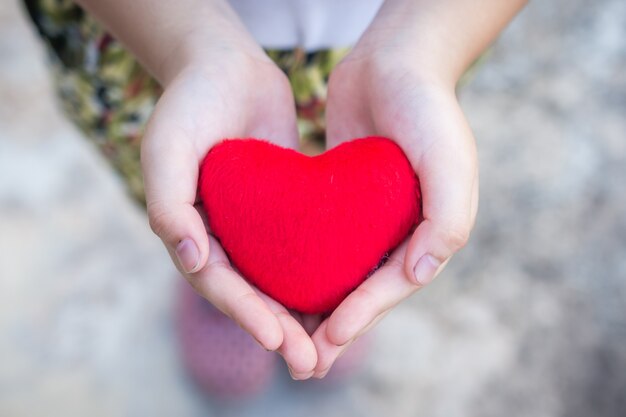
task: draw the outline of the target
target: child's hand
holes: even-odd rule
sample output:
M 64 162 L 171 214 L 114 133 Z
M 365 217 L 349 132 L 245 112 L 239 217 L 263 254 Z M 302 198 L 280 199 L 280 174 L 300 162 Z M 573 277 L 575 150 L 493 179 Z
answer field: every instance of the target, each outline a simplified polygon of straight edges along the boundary
M 327 116 L 329 146 L 335 146 L 342 140 L 374 134 L 392 138 L 402 147 L 419 177 L 423 199 L 423 221 L 415 231 L 391 256 L 388 262 L 351 294 L 320 327 L 313 337 L 319 358 L 315 376 L 321 376 L 348 345 L 401 301 L 431 281 L 455 252 L 465 244 L 475 220 L 478 198 L 478 174 L 474 139 L 456 99 L 453 85 L 447 85 L 435 79 L 422 79 L 419 71 L 400 61 L 387 61 L 383 67 L 364 59 L 348 59 L 337 67 L 330 80 Z
M 380 37 L 369 36 L 332 72 L 329 84 L 327 108 L 327 138 L 329 147 L 335 146 L 342 141 L 364 136 L 377 135 L 391 138 L 401 146 L 418 175 L 421 187 L 424 219 L 412 235 L 392 253 L 387 263 L 349 295 L 312 336 L 319 355 L 314 377 L 323 377 L 335 361 L 355 339 L 365 332 L 401 301 L 430 282 L 442 269 L 453 254 L 465 245 L 474 223 L 478 200 L 478 171 L 474 138 L 455 96 L 455 82 L 428 68 L 432 62 L 421 63 L 410 48 L 379 46 Z
M 312 337 L 319 355 L 314 377 L 324 376 L 339 355 L 358 337 L 374 325 L 398 303 L 431 281 L 440 272 L 452 255 L 466 243 L 475 220 L 478 201 L 478 171 L 474 138 L 455 96 L 456 82 L 470 63 L 480 54 L 527 0 L 386 0 L 372 23 L 353 50 L 333 72 L 329 83 L 327 107 L 327 138 L 331 148 L 343 140 L 374 134 L 391 138 L 400 145 L 415 169 L 421 185 L 424 220 L 410 237 L 394 251 L 387 263 L 353 292 L 319 327 Z
M 311 375 L 317 359 L 315 348 L 310 337 L 296 319 L 282 306 L 256 290 L 234 271 L 217 241 L 209 237 L 202 219 L 204 214 L 195 206 L 199 164 L 208 151 L 216 142 L 225 138 L 250 137 L 270 138 L 281 146 L 296 147 L 298 142 L 294 100 L 287 78 L 271 61 L 248 32 L 226 0 L 179 0 L 175 2 L 157 2 L 150 0 L 76 0 L 103 23 L 115 37 L 123 42 L 164 87 L 164 92 L 149 122 L 142 144 L 142 163 L 150 225 L 163 241 L 178 268 L 199 293 L 243 327 L 266 349 L 280 351 L 295 377 L 302 379 Z
M 199 164 L 212 146 L 223 138 L 253 137 L 270 138 L 281 146 L 295 148 L 298 143 L 295 109 L 289 83 L 285 76 L 268 58 L 261 54 L 222 49 L 215 56 L 205 55 L 201 62 L 196 61 L 183 69 L 166 84 L 164 94 L 158 103 L 150 121 L 142 145 L 142 161 L 149 219 L 154 232 L 161 238 L 179 270 L 198 292 L 247 331 L 266 349 L 280 351 L 295 378 L 309 377 L 317 361 L 315 348 L 310 338 L 295 318 L 281 305 L 252 287 L 232 268 L 218 241 L 208 235 L 203 218 L 204 214 L 196 203 Z

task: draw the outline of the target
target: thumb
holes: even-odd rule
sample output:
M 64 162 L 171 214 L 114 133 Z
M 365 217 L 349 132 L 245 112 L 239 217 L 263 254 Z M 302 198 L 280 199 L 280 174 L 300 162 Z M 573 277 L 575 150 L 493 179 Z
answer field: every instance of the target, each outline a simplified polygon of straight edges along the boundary
M 449 123 L 437 138 L 437 140 L 420 159 L 421 164 L 416 169 L 420 182 L 422 194 L 423 221 L 419 225 L 410 239 L 405 258 L 405 272 L 410 281 L 421 286 L 430 283 L 442 269 L 451 256 L 463 247 L 467 242 L 475 220 L 478 200 L 478 173 L 475 144 L 469 128 L 462 118 L 453 129 Z
M 182 273 L 194 273 L 203 268 L 207 261 L 209 252 L 208 235 L 202 218 L 195 206 L 199 164 L 198 157 L 189 141 L 184 138 L 164 138 L 160 135 L 150 136 L 148 131 L 142 145 L 141 156 L 144 179 L 148 217 L 152 230 L 161 238 Z

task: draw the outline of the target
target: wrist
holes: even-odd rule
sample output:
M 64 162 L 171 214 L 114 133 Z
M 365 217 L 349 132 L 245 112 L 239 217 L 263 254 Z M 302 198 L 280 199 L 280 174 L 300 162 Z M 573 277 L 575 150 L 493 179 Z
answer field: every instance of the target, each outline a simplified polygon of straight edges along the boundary
M 157 79 L 165 88 L 173 80 L 182 74 L 190 71 L 205 72 L 220 72 L 225 75 L 230 71 L 243 69 L 253 61 L 269 63 L 271 61 L 259 46 L 244 39 L 237 39 L 233 36 L 226 37 L 207 33 L 200 32 L 198 33 L 188 33 L 173 47 L 171 52 L 167 54 L 154 72 Z
M 389 47 L 379 42 L 367 42 L 357 44 L 353 50 L 338 66 L 334 72 L 340 72 L 344 66 L 348 74 L 355 74 L 353 65 L 359 65 L 358 71 L 369 80 L 370 86 L 382 82 L 387 85 L 391 81 L 396 82 L 400 77 L 403 84 L 415 86 L 425 90 L 434 90 L 445 91 L 455 94 L 455 89 L 458 77 L 437 59 L 427 50 L 421 50 L 415 47 L 409 48 L 402 46 Z
M 179 0 L 175 2 L 144 0 L 106 0 L 75 0 L 78 4 L 102 23 L 109 33 L 121 42 L 164 87 L 181 72 L 192 65 L 205 65 L 210 62 L 219 63 L 221 55 L 233 50 L 243 51 L 247 54 L 263 57 L 263 52 L 253 39 L 226 0 Z
M 155 75 L 163 86 L 167 86 L 171 81 L 182 73 L 191 69 L 202 70 L 214 69 L 226 72 L 238 65 L 245 67 L 246 61 L 253 60 L 267 63 L 272 61 L 248 32 L 235 13 L 229 8 L 223 10 L 218 7 L 207 21 L 206 16 L 199 16 L 192 21 L 179 25 L 180 29 L 176 31 L 178 39 L 171 43 L 168 50 L 154 70 Z
M 455 85 L 466 70 L 495 39 L 504 27 L 527 2 L 527 0 L 487 0 L 480 2 L 469 0 L 386 0 L 374 20 L 359 42 L 365 50 L 373 48 L 388 50 L 391 55 L 398 55 L 413 61 L 413 65 L 424 68 L 425 72 L 444 80 L 449 84 Z

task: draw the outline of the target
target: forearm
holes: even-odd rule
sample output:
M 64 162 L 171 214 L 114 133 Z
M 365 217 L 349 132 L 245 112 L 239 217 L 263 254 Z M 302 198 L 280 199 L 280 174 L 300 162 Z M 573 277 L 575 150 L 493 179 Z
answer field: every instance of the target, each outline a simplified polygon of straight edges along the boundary
M 94 16 L 139 59 L 143 66 L 147 69 L 164 85 L 184 67 L 196 63 L 201 65 L 203 56 L 211 57 L 209 52 L 217 50 L 240 50 L 263 57 L 262 49 L 258 46 L 225 0 L 178 0 L 174 1 L 154 0 L 76 0 L 76 2 Z
M 527 2 L 527 0 L 386 0 L 376 17 L 355 48 L 358 54 L 360 49 L 384 48 L 389 53 L 401 52 L 425 73 L 433 74 L 454 84 L 467 68 L 494 40 L 506 25 Z

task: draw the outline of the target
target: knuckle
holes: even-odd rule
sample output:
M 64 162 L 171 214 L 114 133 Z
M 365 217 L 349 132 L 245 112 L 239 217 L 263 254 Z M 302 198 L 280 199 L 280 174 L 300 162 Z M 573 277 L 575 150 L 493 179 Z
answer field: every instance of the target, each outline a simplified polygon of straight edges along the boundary
M 401 271 L 403 269 L 404 265 L 404 264 L 403 260 L 397 257 L 392 255 L 387 258 L 384 262 L 383 266 L 381 268 L 393 269 Z
M 289 321 L 295 320 L 291 314 L 287 311 L 279 311 L 274 313 L 275 314 L 277 318 Z
M 158 237 L 163 237 L 166 232 L 171 226 L 171 220 L 168 211 L 159 204 L 150 204 L 147 206 L 147 210 L 150 228 Z
M 376 307 L 378 303 L 377 297 L 371 292 L 367 289 L 362 286 L 358 286 L 354 291 L 353 294 L 363 305 L 372 307 Z
M 249 304 L 258 304 L 258 297 L 254 291 L 250 290 L 238 295 L 233 301 L 232 308 L 233 306 L 233 310 L 237 310 L 241 306 Z
M 443 242 L 446 247 L 454 252 L 455 252 L 464 247 L 467 243 L 469 239 L 470 233 L 470 224 L 458 224 L 447 228 L 442 235 Z
M 162 214 L 158 214 L 150 215 L 149 213 L 149 224 L 151 229 L 156 235 L 161 236 L 163 233 L 164 229 L 166 229 L 165 219 L 163 215 Z
M 188 274 L 187 278 L 194 288 L 196 283 L 201 284 L 207 295 L 219 294 L 219 286 L 224 275 L 232 271 L 229 265 L 220 260 L 209 262 L 199 271 L 193 274 Z
M 205 267 L 208 276 L 217 276 L 228 272 L 232 272 L 233 270 L 230 264 L 223 260 L 219 259 L 209 260 Z

